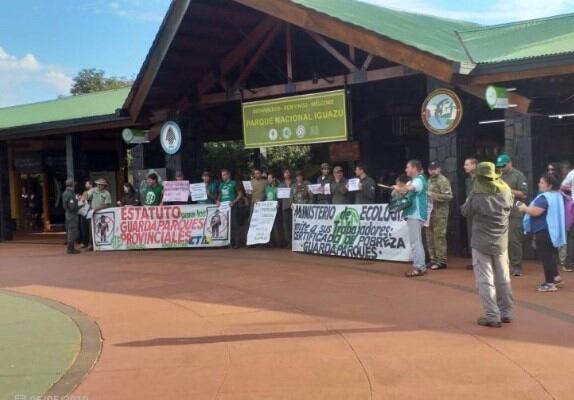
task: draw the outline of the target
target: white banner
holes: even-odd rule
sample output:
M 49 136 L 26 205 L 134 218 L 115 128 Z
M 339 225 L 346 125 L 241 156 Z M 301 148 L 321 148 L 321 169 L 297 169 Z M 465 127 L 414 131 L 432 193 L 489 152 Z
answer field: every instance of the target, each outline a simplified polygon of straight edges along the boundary
M 263 201 L 255 203 L 249 227 L 247 238 L 247 245 L 264 244 L 269 243 L 271 233 L 277 212 L 278 205 L 278 201 Z
M 142 207 L 129 207 L 109 208 L 95 212 L 92 221 L 92 234 L 95 251 L 149 249 L 174 248 L 215 247 L 228 246 L 230 242 L 230 211 L 223 212 L 215 205 L 174 205 L 172 206 Z
M 411 261 L 411 255 L 407 224 L 403 219 L 402 212 L 394 213 L 389 212 L 386 204 L 360 205 L 311 205 L 295 204 L 293 211 L 293 236 L 292 247 L 293 251 L 325 255 L 369 259 L 400 261 Z

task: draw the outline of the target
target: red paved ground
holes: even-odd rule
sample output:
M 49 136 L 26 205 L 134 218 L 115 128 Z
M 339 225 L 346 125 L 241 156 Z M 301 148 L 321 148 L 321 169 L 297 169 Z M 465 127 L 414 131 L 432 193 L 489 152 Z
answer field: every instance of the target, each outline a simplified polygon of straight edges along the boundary
M 558 293 L 536 293 L 533 288 L 542 278 L 541 267 L 533 263 L 525 268 L 527 276 L 513 280 L 516 300 L 515 322 L 501 329 L 481 328 L 474 323 L 480 312 L 471 272 L 464 269 L 467 260 L 452 262 L 448 270 L 434 272 L 417 281 L 401 277 L 408 265 L 311 256 L 270 249 L 156 251 L 86 254 L 66 257 L 63 244 L 37 245 L 0 244 L 0 287 L 54 299 L 79 308 L 99 323 L 105 339 L 102 356 L 87 379 L 73 392 L 90 400 L 137 399 L 559 399 L 574 399 L 574 273 L 563 273 L 567 286 Z

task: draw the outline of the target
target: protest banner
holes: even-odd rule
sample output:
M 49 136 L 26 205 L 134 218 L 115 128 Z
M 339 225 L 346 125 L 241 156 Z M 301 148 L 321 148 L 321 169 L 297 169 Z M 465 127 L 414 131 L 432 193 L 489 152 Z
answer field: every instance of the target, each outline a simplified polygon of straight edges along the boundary
M 163 181 L 163 193 L 162 202 L 187 202 L 189 198 L 190 192 L 190 188 L 189 181 L 184 180 L 180 181 Z
M 191 193 L 192 201 L 205 201 L 208 199 L 207 190 L 207 185 L 203 182 L 199 182 L 201 183 L 196 183 L 190 184 L 189 188 Z
M 247 245 L 264 244 L 269 243 L 271 233 L 277 212 L 278 205 L 278 201 L 263 201 L 255 203 L 249 227 L 247 238 Z
M 293 233 L 292 250 L 307 253 L 376 260 L 410 261 L 411 255 L 407 224 L 403 219 L 402 212 L 391 213 L 386 204 L 358 205 L 311 205 L 295 204 L 293 211 Z
M 173 205 L 171 206 L 143 207 L 123 207 L 104 209 L 94 213 L 92 221 L 92 235 L 95 251 L 124 250 L 174 248 L 215 247 L 228 246 L 230 242 L 230 211 L 222 212 L 216 205 Z

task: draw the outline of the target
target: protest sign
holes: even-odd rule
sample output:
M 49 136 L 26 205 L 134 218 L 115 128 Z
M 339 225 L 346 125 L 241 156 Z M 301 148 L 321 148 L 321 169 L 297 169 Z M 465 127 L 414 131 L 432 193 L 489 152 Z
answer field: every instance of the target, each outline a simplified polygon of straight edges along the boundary
M 163 193 L 162 202 L 187 202 L 189 198 L 190 188 L 189 181 L 184 180 L 180 181 L 163 181 Z
M 220 211 L 216 205 L 171 205 L 173 206 L 111 208 L 98 211 L 94 213 L 92 221 L 92 235 L 95 251 L 149 249 L 172 248 L 217 247 L 230 245 L 230 213 Z
M 188 185 L 190 186 L 189 188 L 191 193 L 192 201 L 204 201 L 208 199 L 207 192 L 207 187 L 205 183 L 201 182 L 202 183 L 195 183 Z
M 367 259 L 402 261 L 410 261 L 411 255 L 407 225 L 402 216 L 402 212 L 389 212 L 387 204 L 359 205 L 312 205 L 296 204 L 293 210 L 293 251 L 325 255 Z
M 328 195 L 331 194 L 330 185 L 328 183 L 324 185 L 318 184 L 312 184 L 308 185 L 308 189 L 310 193 L 315 194 L 324 194 Z
M 358 178 L 353 178 L 348 180 L 347 187 L 349 191 L 350 192 L 359 191 L 360 189 L 360 179 Z
M 263 201 L 255 203 L 247 237 L 247 245 L 262 244 L 267 244 L 270 240 L 270 236 L 277 213 L 277 201 Z
M 278 192 L 277 192 L 279 200 L 280 199 L 286 199 L 290 198 L 291 194 L 291 189 L 289 188 L 278 188 Z
M 253 191 L 253 187 L 251 181 L 242 181 L 242 183 L 243 187 L 246 192 L 246 193 L 251 194 Z

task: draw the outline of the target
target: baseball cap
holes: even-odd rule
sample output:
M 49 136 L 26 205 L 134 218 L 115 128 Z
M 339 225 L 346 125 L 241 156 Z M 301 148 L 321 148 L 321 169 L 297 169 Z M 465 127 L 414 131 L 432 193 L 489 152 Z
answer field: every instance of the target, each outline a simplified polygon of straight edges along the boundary
M 431 169 L 435 169 L 440 168 L 440 163 L 437 161 L 433 161 L 429 164 L 428 168 Z
M 496 162 L 496 167 L 500 168 L 505 167 L 510 161 L 511 163 L 511 158 L 506 154 L 502 154 L 498 156 Z

